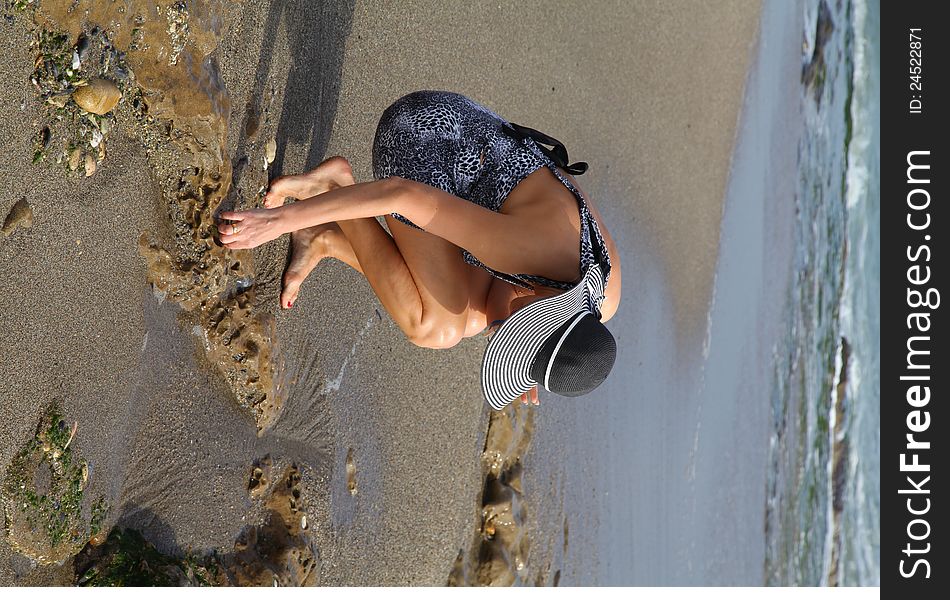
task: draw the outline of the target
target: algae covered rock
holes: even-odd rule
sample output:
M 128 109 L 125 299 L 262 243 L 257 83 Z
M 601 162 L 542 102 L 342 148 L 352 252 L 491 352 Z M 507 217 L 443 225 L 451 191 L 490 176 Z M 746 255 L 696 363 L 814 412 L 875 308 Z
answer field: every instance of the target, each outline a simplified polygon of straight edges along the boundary
M 259 522 L 245 526 L 236 539 L 232 551 L 222 554 L 216 549 L 198 554 L 188 550 L 174 554 L 165 554 L 147 541 L 140 532 L 130 529 L 114 528 L 102 544 L 89 544 L 76 558 L 73 566 L 78 586 L 218 586 L 231 587 L 314 586 L 319 584 L 321 565 L 319 550 L 310 532 L 301 487 L 301 473 L 296 463 L 287 467 L 279 479 L 270 480 L 272 461 L 268 455 L 252 465 L 249 492 L 252 496 L 263 494 L 264 516 Z
M 6 539 L 11 548 L 42 564 L 59 563 L 78 553 L 92 536 L 100 533 L 108 508 L 102 497 L 90 505 L 84 497 L 89 472 L 87 463 L 75 454 L 71 446 L 78 424 L 67 424 L 58 408 L 54 405 L 47 410 L 34 436 L 13 459 L 6 472 L 0 492 L 4 514 Z
M 105 543 L 97 547 L 90 545 L 77 558 L 74 566 L 77 578 L 76 583 L 81 586 L 108 587 L 148 587 L 161 586 L 196 587 L 214 585 L 219 576 L 214 556 L 203 559 L 192 556 L 176 557 L 161 553 L 136 530 L 118 528 L 111 531 Z

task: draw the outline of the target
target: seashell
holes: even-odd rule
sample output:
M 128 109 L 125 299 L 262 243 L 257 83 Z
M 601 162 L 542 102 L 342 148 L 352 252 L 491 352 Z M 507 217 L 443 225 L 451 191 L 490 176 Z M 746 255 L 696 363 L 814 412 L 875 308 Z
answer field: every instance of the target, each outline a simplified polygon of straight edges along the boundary
M 105 543 L 108 537 L 108 531 L 100 531 L 100 532 L 90 537 L 89 544 L 93 546 L 100 546 Z
M 308 527 L 308 523 L 306 514 L 301 517 L 301 521 L 300 526 L 302 530 L 306 530 Z
M 110 112 L 116 105 L 121 97 L 121 92 L 115 84 L 105 79 L 97 78 L 91 80 L 84 86 L 80 87 L 73 92 L 73 99 L 79 106 L 89 112 L 100 115 Z
M 67 94 L 59 94 L 47 98 L 47 102 L 52 105 L 61 108 L 65 106 L 68 101 L 70 96 Z
M 87 154 L 85 158 L 85 176 L 88 177 L 92 176 L 96 170 L 96 160 L 91 154 Z
M 69 157 L 69 163 L 68 163 L 70 171 L 74 171 L 78 169 L 81 158 L 81 149 L 77 147 L 71 153 Z
M 84 33 L 79 35 L 75 48 L 75 50 L 81 60 L 86 58 L 89 48 L 89 39 Z
M 75 421 L 71 429 L 69 437 L 66 443 L 63 448 L 63 450 L 67 449 L 71 443 L 74 437 L 78 427 L 78 421 Z M 61 424 L 64 426 L 66 423 Z
M 268 165 L 273 163 L 276 157 L 277 146 L 275 138 L 270 138 L 266 144 L 265 149 L 265 161 Z

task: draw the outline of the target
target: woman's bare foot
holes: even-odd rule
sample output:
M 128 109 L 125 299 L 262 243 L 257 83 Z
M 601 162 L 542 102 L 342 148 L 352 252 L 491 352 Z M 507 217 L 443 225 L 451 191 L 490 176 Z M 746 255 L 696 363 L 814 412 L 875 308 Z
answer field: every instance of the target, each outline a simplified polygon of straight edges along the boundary
M 351 168 L 347 160 L 339 156 L 328 158 L 311 171 L 303 174 L 281 176 L 271 183 L 269 190 L 264 198 L 264 207 L 269 208 L 275 208 L 283 205 L 286 198 L 306 199 L 336 188 L 354 184 Z
M 334 237 L 343 235 L 338 225 L 334 222 L 295 231 L 291 235 L 291 260 L 283 276 L 283 288 L 280 300 L 281 308 L 291 308 L 296 300 L 299 292 L 300 285 L 323 258 L 332 256 Z
M 296 300 L 301 284 L 322 259 L 333 255 L 335 240 L 345 240 L 344 234 L 336 223 L 328 223 L 296 231 L 291 234 L 291 260 L 283 276 L 283 288 L 280 301 L 282 308 L 290 308 Z M 287 197 L 304 200 L 336 188 L 354 184 L 350 164 L 344 157 L 336 156 L 327 159 L 308 173 L 282 176 L 271 183 L 268 193 L 264 196 L 264 207 L 275 208 L 283 205 Z

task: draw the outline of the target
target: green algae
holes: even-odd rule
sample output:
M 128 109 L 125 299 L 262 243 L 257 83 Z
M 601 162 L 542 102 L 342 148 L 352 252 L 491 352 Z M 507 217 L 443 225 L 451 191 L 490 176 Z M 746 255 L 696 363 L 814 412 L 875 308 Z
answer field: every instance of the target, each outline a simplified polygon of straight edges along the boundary
M 181 558 L 161 553 L 136 530 L 116 528 L 112 530 L 104 544 L 98 547 L 89 546 L 76 560 L 77 585 L 93 587 L 150 587 L 185 586 L 202 587 L 215 585 L 219 571 L 215 556 L 203 558 L 188 554 Z
M 71 446 L 78 424 L 67 425 L 59 407 L 54 404 L 46 411 L 34 436 L 13 459 L 8 467 L 0 490 L 7 541 L 13 549 L 43 564 L 57 563 L 79 552 L 89 539 L 92 528 L 100 531 L 109 511 L 108 503 L 101 497 L 94 503 L 91 520 L 85 517 L 84 508 L 85 490 L 88 477 L 88 464 L 76 454 Z

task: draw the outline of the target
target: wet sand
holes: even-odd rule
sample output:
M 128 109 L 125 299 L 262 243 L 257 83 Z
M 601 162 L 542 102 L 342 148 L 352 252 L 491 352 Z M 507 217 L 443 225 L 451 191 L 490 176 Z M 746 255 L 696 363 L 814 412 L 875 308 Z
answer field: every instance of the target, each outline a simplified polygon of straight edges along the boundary
M 676 318 L 660 265 L 645 253 L 631 255 L 641 277 L 627 301 L 633 300 L 637 311 L 613 330 L 619 341 L 618 373 L 584 403 L 564 403 L 552 398 L 536 420 L 531 451 L 525 465 L 525 489 L 539 491 L 526 499 L 537 517 L 528 524 L 536 534 L 534 548 L 547 582 L 559 571 L 564 584 L 595 583 L 606 585 L 764 585 L 766 482 L 771 415 L 769 398 L 775 348 L 782 333 L 793 255 L 797 137 L 799 133 L 800 13 L 792 3 L 764 2 L 758 45 L 748 81 L 726 195 L 713 296 L 706 335 L 686 361 L 671 329 Z
M 263 435 L 216 370 L 211 369 L 188 319 L 170 299 L 160 303 L 148 285 L 137 238 L 166 227 L 161 184 L 149 176 L 149 159 L 130 132 L 115 132 L 107 157 L 92 178 L 69 177 L 61 170 L 30 165 L 40 108 L 27 79 L 34 65 L 26 29 L 4 21 L 0 133 L 5 136 L 2 212 L 25 196 L 33 208 L 34 225 L 0 240 L 1 393 L 9 416 L 0 426 L 0 458 L 5 465 L 34 432 L 46 403 L 58 398 L 79 426 L 74 445 L 91 464 L 90 489 L 111 499 L 110 523 L 138 528 L 161 551 L 232 549 L 245 526 L 266 519 L 267 503 L 247 491 L 251 465 L 269 453 L 276 473 L 297 462 L 324 584 L 445 585 L 460 552 L 469 552 L 479 527 L 488 411 L 478 391 L 477 370 L 484 340 L 470 340 L 447 352 L 413 348 L 382 311 L 365 281 L 339 264 L 324 263 L 311 275 L 292 311 L 275 316 L 284 406 Z M 271 173 L 298 172 L 334 153 L 350 157 L 357 180 L 369 178 L 371 141 L 378 117 L 389 102 L 414 89 L 452 89 L 469 95 L 510 119 L 552 133 L 565 142 L 573 158 L 593 165 L 580 184 L 598 204 L 624 254 L 624 304 L 611 326 L 628 358 L 649 355 L 668 358 L 671 365 L 695 365 L 702 349 L 719 245 L 719 229 L 739 108 L 759 15 L 757 2 L 738 0 L 724 5 L 607 2 L 594 13 L 572 3 L 469 3 L 436 9 L 425 3 L 401 3 L 397 9 L 368 3 L 255 3 L 227 9 L 215 58 L 230 101 L 227 144 L 237 199 L 253 197 L 256 165 L 267 139 L 278 141 Z M 572 488 L 578 467 L 623 464 L 632 459 L 613 449 L 580 450 L 575 463 L 557 463 L 545 449 L 574 442 L 586 399 L 563 413 L 554 399 L 542 398 L 533 445 L 524 458 L 528 548 L 524 584 L 611 582 L 643 557 L 617 562 L 589 537 L 608 515 L 602 503 Z M 33 566 L 0 542 L 0 584 L 68 583 L 69 569 Z M 287 247 L 284 239 L 254 253 L 259 302 L 275 302 Z M 697 408 L 674 401 L 685 387 L 671 377 L 652 387 L 674 407 L 661 417 L 671 424 Z M 643 519 L 654 519 L 662 504 L 640 489 Z M 625 397 L 628 380 L 613 379 L 608 394 Z M 542 501 L 574 495 L 582 501 L 547 508 Z M 680 441 L 694 434 L 671 425 L 668 433 Z M 554 566 L 556 553 L 572 558 L 570 568 Z M 592 558 L 580 558 L 577 548 L 593 550 Z

